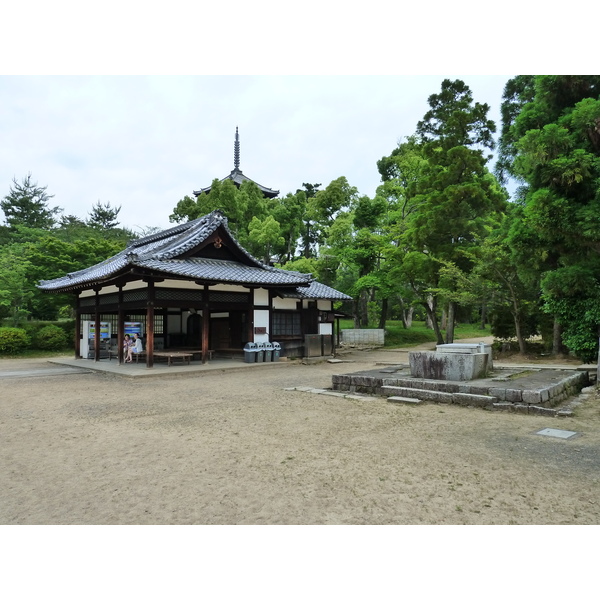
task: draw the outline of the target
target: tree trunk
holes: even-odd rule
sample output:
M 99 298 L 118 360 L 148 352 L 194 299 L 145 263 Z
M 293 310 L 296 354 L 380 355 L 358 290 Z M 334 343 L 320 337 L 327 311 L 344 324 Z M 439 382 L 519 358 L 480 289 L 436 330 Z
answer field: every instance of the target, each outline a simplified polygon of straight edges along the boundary
M 353 302 L 353 314 L 354 328 L 356 329 L 360 329 L 361 327 L 360 321 L 359 304 L 359 300 L 357 297 Z
M 435 308 L 435 299 L 429 299 L 428 302 L 423 303 L 427 313 L 427 316 L 432 324 L 432 327 L 434 331 L 436 336 L 437 344 L 443 344 L 444 342 L 438 323 Z
M 515 327 L 515 331 L 517 338 L 519 349 L 520 354 L 524 355 L 526 352 L 525 341 L 523 338 L 521 330 L 520 321 L 519 299 L 512 285 L 507 282 L 510 291 L 512 302 L 513 307 L 512 311 Z
M 306 224 L 306 235 L 304 249 L 304 257 L 306 258 L 310 258 L 310 224 L 308 221 Z
M 387 320 L 388 308 L 388 300 L 387 298 L 383 298 L 381 307 L 381 311 L 379 323 L 378 329 L 385 329 L 385 325 Z
M 553 336 L 552 351 L 552 355 L 557 356 L 563 354 L 562 337 L 562 327 L 555 317 L 553 325 Z
M 403 309 L 402 314 L 403 325 L 405 329 L 408 329 L 412 327 L 412 323 L 414 311 L 414 306 L 413 308 L 412 306 L 407 309 Z
M 450 301 L 448 307 L 447 315 L 446 332 L 446 344 L 451 344 L 454 340 L 454 333 L 455 313 L 455 309 L 456 305 L 454 301 Z
M 368 328 L 368 292 L 365 290 L 360 293 L 359 298 L 359 306 L 361 325 L 362 328 Z
M 519 349 L 520 354 L 525 355 L 526 351 L 525 342 L 522 335 L 521 331 L 519 315 L 515 314 L 514 316 L 515 330 L 517 338 Z
M 485 330 L 487 318 L 487 306 L 485 302 L 483 302 L 481 308 L 481 315 L 480 328 L 481 330 Z
M 430 316 L 432 312 L 435 313 L 434 304 L 434 300 L 432 296 L 428 296 L 426 305 L 424 304 L 426 311 L 426 327 L 430 329 L 435 329 L 433 321 Z

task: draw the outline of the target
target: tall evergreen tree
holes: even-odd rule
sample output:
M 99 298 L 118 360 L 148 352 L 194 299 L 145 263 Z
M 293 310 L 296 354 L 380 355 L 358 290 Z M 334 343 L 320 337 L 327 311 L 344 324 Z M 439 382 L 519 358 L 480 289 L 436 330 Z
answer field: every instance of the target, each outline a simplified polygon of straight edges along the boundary
M 485 165 L 492 157 L 484 151 L 494 149 L 495 124 L 487 116 L 489 105 L 474 102 L 470 88 L 460 80 L 443 80 L 440 94 L 431 95 L 428 100 L 430 109 L 417 126 L 417 134 L 422 145 L 426 167 L 421 171 L 414 200 L 420 205 L 409 222 L 404 238 L 411 249 L 424 255 L 422 260 L 411 259 L 410 264 L 413 280 L 428 281 L 428 289 L 437 289 L 436 297 L 441 299 L 439 266 L 450 262 L 466 273 L 474 267 L 469 252 L 485 235 L 487 221 L 494 212 L 503 210 L 507 195 Z M 454 316 L 456 305 L 452 289 L 448 288 L 445 295 L 448 305 L 448 323 L 445 343 L 452 343 L 454 335 Z M 434 305 L 424 299 L 423 304 L 432 320 L 439 344 L 444 342 L 439 329 Z M 423 273 L 418 276 L 419 267 Z
M 112 208 L 109 201 L 104 205 L 98 200 L 92 209 L 87 220 L 87 225 L 94 228 L 102 230 L 115 229 L 119 224 L 117 218 L 122 206 Z
M 596 359 L 600 324 L 600 207 L 600 76 L 535 76 L 533 84 L 534 95 L 506 130 L 506 135 L 515 150 L 511 173 L 524 183 L 522 231 L 533 232 L 537 248 L 546 255 L 541 282 L 546 310 L 555 316 L 564 328 L 563 339 L 567 346 L 585 361 Z
M 55 196 L 47 194 L 47 186 L 42 187 L 32 181 L 30 173 L 19 182 L 14 178 L 9 192 L 0 203 L 0 207 L 4 213 L 6 222 L 12 229 L 20 225 L 37 229 L 51 229 L 56 223 L 56 216 L 63 210 L 57 207 L 49 208 L 48 203 Z

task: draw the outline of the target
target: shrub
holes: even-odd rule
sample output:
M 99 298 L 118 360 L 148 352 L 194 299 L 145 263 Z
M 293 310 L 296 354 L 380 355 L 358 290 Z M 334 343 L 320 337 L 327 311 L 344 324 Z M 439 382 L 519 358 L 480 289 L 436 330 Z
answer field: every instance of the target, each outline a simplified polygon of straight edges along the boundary
M 66 337 L 66 342 L 58 349 L 61 350 L 73 347 L 75 324 L 74 320 L 68 321 L 57 321 L 53 322 L 43 321 L 29 321 L 23 324 L 23 328 L 31 339 L 33 349 L 48 349 L 38 345 L 39 334 L 46 326 L 52 326 L 62 330 Z
M 17 354 L 27 349 L 30 344 L 30 339 L 25 330 L 11 327 L 0 327 L 0 354 Z
M 38 331 L 35 340 L 35 346 L 40 349 L 45 350 L 59 350 L 64 349 L 67 345 L 67 336 L 64 330 L 55 325 L 46 325 Z

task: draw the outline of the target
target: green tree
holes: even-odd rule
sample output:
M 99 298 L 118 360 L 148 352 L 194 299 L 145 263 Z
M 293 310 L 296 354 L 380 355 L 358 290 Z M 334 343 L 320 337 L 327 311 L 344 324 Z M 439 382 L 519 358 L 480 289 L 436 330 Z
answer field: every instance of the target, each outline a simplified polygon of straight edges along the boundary
M 423 280 L 423 275 L 427 275 L 427 285 L 420 291 L 428 293 L 440 287 L 440 266 L 451 262 L 467 274 L 474 267 L 468 252 L 484 238 L 488 221 L 493 214 L 503 210 L 507 195 L 485 166 L 492 156 L 483 152 L 494 148 L 495 123 L 487 118 L 489 105 L 474 102 L 470 89 L 460 80 L 443 80 L 440 94 L 429 96 L 430 109 L 416 127 L 423 149 L 423 155 L 427 162 L 418 181 L 415 199 L 419 207 L 409 221 L 403 240 L 411 249 L 426 255 L 424 260 L 411 262 L 412 281 Z M 448 307 L 448 326 L 446 332 L 446 343 L 453 342 L 456 302 L 451 289 L 447 289 Z M 437 317 L 431 302 L 424 298 L 422 302 L 434 324 L 439 344 L 444 342 L 435 323 Z M 423 274 L 419 276 L 413 271 L 419 264 L 424 268 Z
M 271 253 L 274 246 L 278 244 L 281 245 L 285 242 L 284 238 L 280 235 L 281 229 L 279 224 L 272 215 L 268 215 L 263 221 L 254 216 L 250 223 L 249 228 L 250 251 L 259 256 L 258 252 L 261 252 L 260 256 L 265 264 L 270 264 L 271 260 Z
M 276 198 L 271 201 L 270 213 L 279 224 L 283 243 L 275 246 L 275 251 L 278 255 L 278 262 L 283 265 L 294 257 L 303 228 L 302 217 L 306 209 L 306 193 L 299 189 L 295 194 L 289 193 L 282 198 Z
M 506 128 L 509 143 L 514 151 L 511 174 L 523 183 L 523 225 L 521 229 L 533 232 L 537 248 L 547 256 L 541 267 L 541 286 L 546 309 L 563 327 L 563 342 L 584 361 L 594 360 L 597 354 L 600 321 L 596 308 L 599 297 L 600 271 L 600 76 L 535 76 L 533 83 L 533 97 Z
M 381 280 L 385 280 L 382 286 L 389 291 L 389 300 L 398 305 L 404 327 L 409 328 L 412 322 L 412 314 L 419 297 L 415 294 L 415 281 L 407 277 L 402 267 L 406 254 L 412 251 L 405 239 L 409 221 L 419 208 L 422 199 L 418 194 L 418 187 L 427 168 L 428 164 L 423 152 L 423 146 L 416 136 L 409 136 L 394 149 L 390 155 L 378 161 L 377 166 L 383 183 L 377 188 L 377 197 L 383 199 L 388 206 L 382 216 L 381 228 L 386 240 L 382 248 L 383 260 L 380 265 Z M 384 301 L 380 328 L 384 327 L 385 315 L 385 299 Z
M 264 218 L 268 215 L 268 207 L 267 202 L 257 185 L 250 181 L 243 181 L 239 188 L 229 178 L 222 181 L 215 179 L 212 183 L 210 193 L 200 193 L 196 199 L 186 196 L 178 202 L 169 218 L 170 222 L 183 222 L 198 218 L 218 209 L 227 217 L 229 227 L 240 243 L 245 246 L 249 240 L 249 226 L 253 217 Z
M 87 225 L 93 228 L 103 230 L 115 229 L 119 223 L 117 219 L 118 215 L 121 210 L 121 206 L 112 208 L 109 201 L 104 205 L 98 200 L 92 209 L 87 220 Z
M 8 318 L 10 326 L 17 327 L 31 314 L 27 306 L 34 294 L 28 279 L 28 271 L 29 263 L 23 255 L 23 247 L 15 244 L 0 248 L 0 308 L 2 316 Z
M 302 207 L 302 219 L 303 225 L 301 231 L 301 240 L 302 254 L 306 259 L 317 255 L 317 247 L 319 239 L 317 229 L 314 222 L 314 215 L 309 209 L 309 204 L 316 195 L 322 184 L 320 183 L 316 184 L 304 183 L 302 185 L 304 189 L 298 189 L 296 193 Z
M 0 207 L 4 213 L 7 224 L 12 228 L 21 225 L 33 228 L 49 230 L 56 224 L 56 215 L 63 210 L 57 207 L 49 208 L 48 204 L 53 196 L 46 193 L 47 186 L 41 187 L 31 181 L 31 172 L 19 182 L 14 178 L 9 192 L 0 203 Z

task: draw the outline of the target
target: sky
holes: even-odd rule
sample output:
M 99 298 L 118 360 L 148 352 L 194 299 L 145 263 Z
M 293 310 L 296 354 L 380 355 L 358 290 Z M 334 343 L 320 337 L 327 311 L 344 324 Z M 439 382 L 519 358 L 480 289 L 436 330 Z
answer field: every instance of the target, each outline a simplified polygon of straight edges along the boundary
M 376 161 L 389 154 L 405 136 L 411 135 L 428 108 L 427 97 L 439 92 L 443 78 L 462 79 L 471 88 L 475 101 L 490 104 L 489 116 L 499 123 L 499 109 L 503 88 L 510 75 L 470 76 L 450 73 L 442 75 L 380 75 L 172 76 L 0 76 L 0 196 L 8 194 L 14 177 L 20 182 L 28 174 L 53 197 L 48 205 L 63 208 L 63 214 L 86 219 L 97 202 L 121 208 L 118 218 L 121 225 L 139 233 L 149 227 L 169 228 L 169 216 L 179 200 L 229 174 L 234 167 L 235 130 L 239 127 L 241 171 L 249 178 L 284 195 L 300 188 L 304 182 L 325 186 L 342 175 L 363 195 L 373 196 L 380 181 Z

